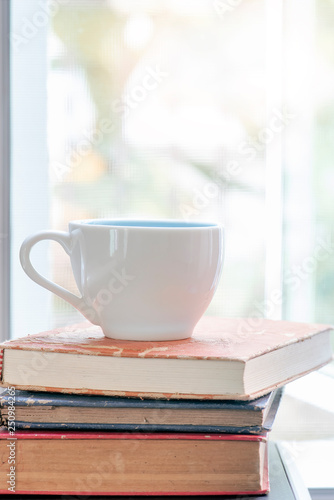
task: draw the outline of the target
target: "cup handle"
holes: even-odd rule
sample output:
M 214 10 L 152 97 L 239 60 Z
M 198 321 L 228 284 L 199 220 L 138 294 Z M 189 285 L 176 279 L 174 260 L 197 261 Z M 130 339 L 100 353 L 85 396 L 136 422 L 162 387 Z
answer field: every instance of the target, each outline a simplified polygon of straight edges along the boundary
M 31 262 L 30 257 L 30 253 L 33 246 L 37 243 L 43 240 L 53 240 L 60 244 L 68 255 L 71 256 L 71 237 L 69 233 L 57 231 L 43 231 L 31 236 L 27 237 L 21 245 L 20 254 L 20 261 L 23 269 L 28 276 L 35 282 L 68 302 L 78 310 L 90 321 L 96 324 L 94 320 L 95 315 L 95 311 L 90 307 L 86 303 L 83 297 L 79 297 L 62 287 L 44 277 L 36 271 Z

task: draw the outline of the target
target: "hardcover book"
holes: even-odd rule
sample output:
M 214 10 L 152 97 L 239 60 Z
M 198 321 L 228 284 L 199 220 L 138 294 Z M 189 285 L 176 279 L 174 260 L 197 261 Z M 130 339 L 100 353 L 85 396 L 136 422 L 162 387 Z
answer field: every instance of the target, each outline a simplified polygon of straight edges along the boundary
M 227 433 L 260 434 L 271 429 L 279 404 L 282 390 L 278 390 L 265 396 L 249 402 L 240 401 L 196 400 L 162 400 L 76 395 L 27 391 L 5 391 L 0 397 L 0 411 L 2 424 L 7 426 L 15 406 L 15 429 L 27 429 L 96 430 L 137 431 L 150 432 L 154 431 L 183 432 Z
M 184 433 L 133 433 L 63 432 L 21 431 L 15 433 L 15 440 L 6 430 L 0 433 L 0 459 L 2 464 L 2 473 L 0 479 L 0 493 L 14 492 L 18 494 L 34 493 L 65 494 L 87 495 L 92 493 L 100 495 L 200 495 L 245 494 L 265 493 L 269 490 L 267 455 L 267 442 L 265 436 L 247 435 Z M 8 458 L 14 452 L 15 460 L 14 469 L 10 469 Z M 7 486 L 15 488 L 9 491 Z
M 149 398 L 228 399 L 254 399 L 268 393 L 292 380 L 321 367 L 332 360 L 330 337 L 331 328 L 327 325 L 309 324 L 281 321 L 208 317 L 204 316 L 198 324 L 192 337 L 179 341 L 139 342 L 116 340 L 105 337 L 99 327 L 86 323 L 32 335 L 2 343 L 3 363 L 1 377 L 1 386 L 14 386 L 18 389 Z
M 299 473 L 289 455 L 280 443 L 268 442 L 270 490 L 265 496 L 254 493 L 251 497 L 253 500 L 311 500 L 311 496 L 303 482 Z M 97 469 L 88 471 L 84 485 L 89 488 L 89 495 L 100 495 L 95 489 L 96 482 L 99 482 Z M 10 478 L 5 489 L 0 490 L 1 494 L 9 493 L 12 495 L 23 493 L 15 488 L 19 483 L 19 472 L 12 476 L 14 486 L 10 486 Z M 44 486 L 44 490 L 39 489 L 33 492 L 26 491 L 25 498 L 30 499 L 35 499 L 37 495 L 44 498 L 46 492 Z M 61 492 L 58 490 L 52 498 L 63 500 L 65 492 Z M 226 500 L 241 500 L 240 496 L 228 495 L 223 497 Z M 102 465 L 101 475 L 105 472 L 106 463 Z M 120 469 L 120 464 L 115 456 L 115 461 Z M 0 484 L 0 488 L 4 488 L 4 484 Z M 250 500 L 249 495 L 246 499 Z M 246 500 L 245 496 L 242 497 Z

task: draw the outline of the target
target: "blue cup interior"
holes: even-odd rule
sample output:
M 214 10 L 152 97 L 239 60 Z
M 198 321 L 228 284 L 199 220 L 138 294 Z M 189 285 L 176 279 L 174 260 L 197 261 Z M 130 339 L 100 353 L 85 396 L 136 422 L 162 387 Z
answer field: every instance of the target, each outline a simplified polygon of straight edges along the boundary
M 132 227 L 155 228 L 198 228 L 217 227 L 217 224 L 213 223 L 199 222 L 175 221 L 161 220 L 162 221 L 156 220 L 94 220 L 86 222 L 87 224 L 94 225 L 113 226 L 122 227 Z

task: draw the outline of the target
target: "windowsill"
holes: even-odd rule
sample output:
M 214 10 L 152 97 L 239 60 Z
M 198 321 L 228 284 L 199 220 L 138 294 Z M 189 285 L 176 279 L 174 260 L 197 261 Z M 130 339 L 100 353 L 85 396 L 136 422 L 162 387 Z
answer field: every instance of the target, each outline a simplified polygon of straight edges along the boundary
M 320 371 L 312 373 L 286 386 L 285 392 L 278 412 L 270 439 L 282 441 L 292 457 L 307 488 L 320 491 L 314 493 L 315 498 L 326 494 L 325 490 L 334 488 L 334 387 L 334 379 L 332 375 L 333 366 L 329 365 Z M 334 498 L 333 491 L 331 496 L 322 498 Z

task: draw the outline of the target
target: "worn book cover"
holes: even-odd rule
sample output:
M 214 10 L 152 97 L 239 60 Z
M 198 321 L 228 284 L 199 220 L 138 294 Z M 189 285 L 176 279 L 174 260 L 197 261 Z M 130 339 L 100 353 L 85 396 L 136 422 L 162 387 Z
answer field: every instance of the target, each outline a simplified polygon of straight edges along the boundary
M 327 325 L 309 324 L 253 318 L 243 319 L 211 317 L 203 317 L 197 326 L 192 337 L 183 340 L 156 342 L 139 342 L 115 340 L 105 337 L 99 327 L 86 323 L 26 336 L 20 339 L 8 341 L 1 345 L 3 360 L 1 379 L 3 386 L 14 386 L 19 389 L 89 394 L 160 398 L 217 399 L 254 399 L 331 361 L 332 357 L 330 341 L 331 328 Z

